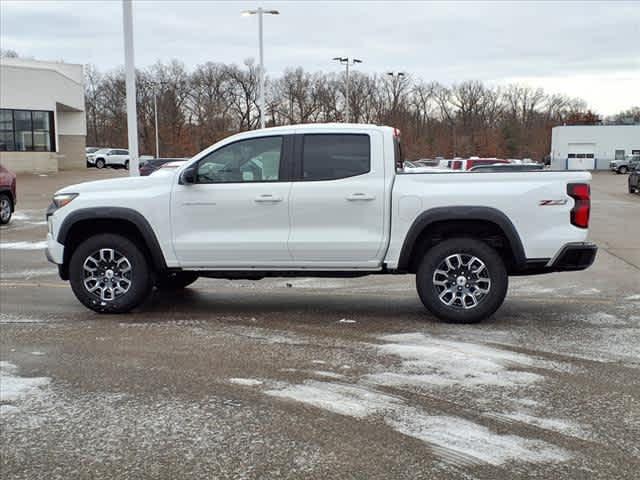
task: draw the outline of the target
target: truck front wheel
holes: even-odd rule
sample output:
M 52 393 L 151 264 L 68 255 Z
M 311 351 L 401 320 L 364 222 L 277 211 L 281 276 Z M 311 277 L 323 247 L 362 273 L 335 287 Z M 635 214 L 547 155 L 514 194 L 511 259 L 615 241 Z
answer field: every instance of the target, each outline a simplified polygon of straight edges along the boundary
M 439 243 L 427 251 L 423 258 L 416 275 L 417 290 L 421 300 L 427 309 L 442 320 L 453 323 L 474 323 L 482 321 L 492 315 L 503 303 L 508 287 L 508 277 L 503 260 L 497 252 L 484 242 L 469 238 L 452 238 Z
M 150 269 L 144 254 L 135 244 L 125 237 L 114 234 L 99 234 L 89 238 L 78 246 L 72 255 L 69 266 L 69 276 L 72 289 L 78 300 L 90 309 L 100 313 L 126 313 L 142 303 L 148 296 L 153 286 Z

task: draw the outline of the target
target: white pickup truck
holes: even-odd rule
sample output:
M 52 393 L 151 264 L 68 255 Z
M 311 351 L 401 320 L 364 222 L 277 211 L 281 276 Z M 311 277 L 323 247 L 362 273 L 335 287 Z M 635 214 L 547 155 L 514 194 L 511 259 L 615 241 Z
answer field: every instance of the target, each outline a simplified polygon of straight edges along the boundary
M 403 170 L 398 131 L 391 127 L 349 124 L 317 124 L 271 128 L 233 135 L 204 150 L 170 175 L 103 180 L 70 186 L 57 192 L 48 211 L 47 258 L 58 265 L 61 278 L 69 281 L 77 298 L 91 310 L 108 313 L 126 312 L 141 304 L 153 289 L 181 289 L 199 278 L 258 279 L 266 277 L 354 277 L 375 274 L 415 274 L 418 294 L 428 310 L 445 321 L 464 323 L 481 321 L 495 312 L 505 299 L 509 275 L 527 275 L 588 268 L 593 262 L 598 248 L 586 242 L 590 209 L 590 173 L 541 171 L 505 173 L 442 172 L 410 173 Z

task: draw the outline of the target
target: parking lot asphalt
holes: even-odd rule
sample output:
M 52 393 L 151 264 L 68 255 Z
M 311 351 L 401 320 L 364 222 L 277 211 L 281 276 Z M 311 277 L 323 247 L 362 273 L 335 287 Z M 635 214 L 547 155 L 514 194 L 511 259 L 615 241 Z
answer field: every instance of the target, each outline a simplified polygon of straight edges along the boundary
M 591 239 L 601 247 L 594 267 L 583 272 L 511 279 L 508 299 L 495 316 L 482 324 L 461 326 L 442 324 L 424 310 L 415 292 L 413 276 L 374 276 L 357 279 L 272 279 L 256 282 L 201 279 L 181 294 L 156 294 L 139 310 L 128 315 L 100 316 L 83 308 L 43 256 L 44 211 L 55 188 L 80 181 L 124 175 L 124 171 L 88 171 L 18 177 L 19 206 L 13 222 L 0 228 L 0 475 L 8 479 L 61 478 L 380 479 L 507 479 L 636 479 L 640 466 L 640 197 L 626 193 L 626 176 L 601 173 L 594 175 Z

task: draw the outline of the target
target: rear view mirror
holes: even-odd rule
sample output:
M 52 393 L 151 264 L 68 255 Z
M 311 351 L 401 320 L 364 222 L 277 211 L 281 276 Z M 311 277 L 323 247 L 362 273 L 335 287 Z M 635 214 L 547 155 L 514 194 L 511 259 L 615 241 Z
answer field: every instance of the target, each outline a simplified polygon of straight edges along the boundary
M 191 184 L 195 183 L 196 179 L 196 167 L 192 166 L 187 168 L 182 172 L 180 179 L 180 183 L 183 184 Z

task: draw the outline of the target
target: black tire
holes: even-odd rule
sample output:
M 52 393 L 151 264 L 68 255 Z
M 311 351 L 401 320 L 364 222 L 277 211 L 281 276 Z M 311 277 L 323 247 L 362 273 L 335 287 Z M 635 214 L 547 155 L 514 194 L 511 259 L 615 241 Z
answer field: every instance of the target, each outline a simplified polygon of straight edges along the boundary
M 625 166 L 623 166 L 619 168 L 618 171 L 619 174 L 626 174 L 628 172 L 628 168 Z
M 78 300 L 88 308 L 99 313 L 126 313 L 142 303 L 149 295 L 153 285 L 151 273 L 147 260 L 144 254 L 135 244 L 125 237 L 114 234 L 100 234 L 91 237 L 78 246 L 72 255 L 69 266 L 69 276 L 72 289 Z M 112 299 L 101 298 L 97 293 L 90 292 L 86 285 L 87 273 L 84 266 L 91 256 L 99 255 L 102 249 L 110 249 L 121 255 L 129 262 L 130 270 L 127 279 L 130 283 L 128 289 L 123 293 L 114 295 Z M 112 276 L 107 278 L 117 281 L 113 276 L 113 272 L 116 268 L 107 266 L 107 271 L 102 273 L 109 274 L 108 269 L 112 270 Z M 113 260 L 110 264 L 115 265 L 117 260 Z M 97 263 L 88 262 L 93 266 L 97 266 Z M 123 277 L 127 274 L 119 274 Z M 96 270 L 101 271 L 102 267 Z
M 0 196 L 0 224 L 8 224 L 11 219 L 13 211 L 13 203 L 12 199 L 8 194 L 2 193 Z
M 129 170 L 129 160 L 127 160 L 126 162 L 125 160 L 124 167 L 127 170 Z
M 196 281 L 200 277 L 194 272 L 174 272 L 158 276 L 155 285 L 158 290 L 165 291 L 175 291 L 183 289 Z
M 508 277 L 503 260 L 495 250 L 482 241 L 470 238 L 452 238 L 439 243 L 426 252 L 419 266 L 416 276 L 417 291 L 424 306 L 437 317 L 446 322 L 462 324 L 479 322 L 491 316 L 503 303 L 508 287 Z M 469 263 L 466 267 L 454 264 L 447 276 L 443 277 L 441 273 L 436 274 L 436 270 L 441 271 L 439 267 L 446 264 L 446 259 L 458 254 Z M 472 256 L 484 264 L 485 268 L 478 274 L 474 274 L 470 262 Z M 484 285 L 487 294 L 479 293 L 480 285 Z M 435 285 L 436 278 L 447 285 Z M 449 289 L 442 300 L 439 296 Z M 459 284 L 460 278 L 469 284 Z M 454 303 L 446 305 L 447 300 Z M 474 263 L 478 269 L 480 264 Z M 491 283 L 486 282 L 487 277 Z
M 105 160 L 101 158 L 97 159 L 96 158 L 95 164 L 96 168 L 101 169 L 105 167 L 106 165 Z

